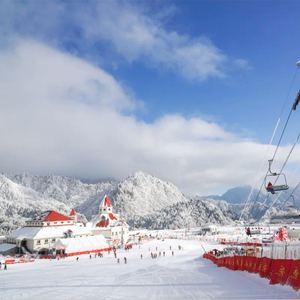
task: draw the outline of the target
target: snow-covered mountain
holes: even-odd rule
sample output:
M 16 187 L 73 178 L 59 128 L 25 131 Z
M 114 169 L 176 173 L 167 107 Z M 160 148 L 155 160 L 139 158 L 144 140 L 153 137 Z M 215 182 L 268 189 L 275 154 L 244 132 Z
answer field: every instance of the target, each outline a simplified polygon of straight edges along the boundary
M 172 229 L 192 227 L 196 227 L 211 224 L 229 224 L 234 222 L 232 221 L 238 217 L 235 214 L 231 209 L 230 204 L 224 201 L 219 201 L 211 199 L 204 199 L 194 198 L 187 201 L 174 204 L 166 207 L 158 212 L 142 216 L 137 216 L 129 218 L 130 225 L 134 227 L 139 227 L 155 229 L 163 229 L 167 228 Z
M 162 228 L 176 228 L 190 226 L 196 226 L 211 223 L 225 224 L 237 219 L 242 208 L 241 200 L 245 198 L 246 192 L 245 187 L 235 188 L 220 196 L 190 198 L 186 196 L 173 184 L 142 172 L 137 172 L 119 182 L 113 181 L 103 181 L 96 183 L 87 183 L 78 179 L 61 176 L 50 175 L 46 176 L 39 176 L 27 174 L 15 175 L 0 175 L 0 231 L 8 230 L 24 224 L 25 220 L 32 217 L 36 212 L 53 209 L 66 213 L 73 207 L 89 219 L 98 212 L 99 203 L 105 194 L 111 197 L 116 211 L 128 220 L 129 224 L 135 227 Z M 261 203 L 256 203 L 250 210 L 245 212 L 245 219 L 258 219 L 271 214 Z M 276 213 L 281 210 L 277 206 Z
M 7 175 L 12 181 L 23 186 L 30 188 L 40 194 L 43 198 L 48 199 L 54 199 L 65 204 L 70 207 L 76 207 L 80 205 L 84 202 L 90 200 L 95 202 L 106 193 L 116 188 L 117 182 L 111 181 L 107 181 L 101 182 L 94 184 L 85 183 L 75 178 L 54 175 L 40 176 L 24 173 L 19 175 Z
M 228 189 L 224 194 L 220 195 L 214 195 L 208 196 L 209 198 L 217 200 L 223 200 L 229 203 L 234 204 L 243 204 L 247 200 L 249 195 L 251 191 L 251 187 L 246 185 L 244 186 L 239 186 Z M 259 194 L 258 199 L 256 199 L 257 196 L 259 191 L 256 189 L 252 192 L 250 199 L 248 200 L 252 201 L 256 200 L 256 201 L 260 202 L 264 200 L 265 195 L 263 194 Z
M 58 210 L 63 212 L 67 212 L 69 208 L 64 203 L 57 200 L 53 198 L 44 198 L 41 194 L 34 190 L 28 187 L 23 186 L 14 182 L 3 175 L 0 175 L 0 230 L 6 231 L 24 224 L 25 220 L 32 217 L 36 212 L 52 209 Z

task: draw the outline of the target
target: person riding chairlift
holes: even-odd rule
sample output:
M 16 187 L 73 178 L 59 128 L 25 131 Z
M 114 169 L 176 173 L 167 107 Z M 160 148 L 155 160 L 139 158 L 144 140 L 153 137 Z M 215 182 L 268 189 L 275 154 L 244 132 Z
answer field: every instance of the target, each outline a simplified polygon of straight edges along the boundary
M 266 189 L 267 191 L 273 193 L 271 194 L 275 194 L 274 187 L 273 189 L 273 185 L 270 181 L 267 185 Z

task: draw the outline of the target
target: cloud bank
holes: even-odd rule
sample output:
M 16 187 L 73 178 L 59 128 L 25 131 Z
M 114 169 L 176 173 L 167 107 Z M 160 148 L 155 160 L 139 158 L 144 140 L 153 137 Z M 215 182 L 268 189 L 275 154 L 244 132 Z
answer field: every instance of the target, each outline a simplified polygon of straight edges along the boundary
M 266 145 L 247 140 L 227 131 L 217 124 L 198 118 L 186 118 L 180 114 L 168 115 L 149 123 L 137 119 L 135 115 L 139 103 L 107 72 L 90 64 L 83 60 L 32 40 L 19 39 L 9 46 L 0 50 L 0 133 L 1 137 L 0 164 L 2 172 L 18 172 L 27 171 L 40 174 L 52 173 L 89 178 L 111 177 L 119 179 L 140 169 L 175 183 L 187 193 L 204 193 L 218 191 L 232 185 L 252 183 L 257 174 L 257 169 L 265 155 Z

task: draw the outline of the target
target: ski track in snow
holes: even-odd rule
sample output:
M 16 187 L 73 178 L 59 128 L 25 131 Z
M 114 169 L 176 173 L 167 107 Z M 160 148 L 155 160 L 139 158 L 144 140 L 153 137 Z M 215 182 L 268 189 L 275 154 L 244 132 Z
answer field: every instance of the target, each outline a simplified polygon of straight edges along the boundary
M 274 285 L 269 285 L 267 280 L 246 272 L 228 270 L 224 268 L 219 268 L 209 261 L 202 259 L 202 249 L 199 242 L 195 241 L 171 240 L 160 241 L 156 240 L 143 244 L 140 249 L 136 246 L 128 252 L 119 251 L 120 264 L 118 264 L 112 253 L 101 258 L 81 256 L 77 262 L 75 257 L 68 258 L 63 260 L 43 261 L 38 261 L 32 264 L 10 265 L 7 271 L 0 271 L 0 299 L 6 300 L 15 299 L 65 299 L 69 300 L 96 299 L 114 300 L 129 299 L 145 299 L 149 300 L 160 299 L 187 299 L 191 300 L 202 299 L 300 299 L 300 294 L 288 286 Z M 158 251 L 166 251 L 166 257 L 162 256 L 151 260 L 149 247 L 153 253 L 158 246 Z M 129 262 L 125 265 L 123 261 L 125 255 Z M 184 249 L 178 252 L 178 245 L 182 245 Z M 171 256 L 170 245 L 176 254 Z M 205 245 L 206 249 L 213 248 L 213 245 Z M 142 252 L 143 259 L 139 258 Z

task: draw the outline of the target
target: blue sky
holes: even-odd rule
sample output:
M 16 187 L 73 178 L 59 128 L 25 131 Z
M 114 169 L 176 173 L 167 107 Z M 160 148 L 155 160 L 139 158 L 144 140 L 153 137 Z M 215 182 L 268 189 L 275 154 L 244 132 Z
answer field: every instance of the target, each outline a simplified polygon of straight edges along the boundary
M 138 152 L 141 157 L 132 164 L 124 164 L 122 171 L 117 171 L 117 166 L 107 165 L 106 170 L 97 175 L 98 170 L 79 172 L 81 166 L 74 167 L 48 168 L 54 161 L 59 167 L 65 158 L 49 153 L 42 168 L 26 164 L 22 159 L 12 167 L 7 163 L 2 169 L 15 172 L 27 170 L 38 173 L 53 172 L 86 177 L 112 177 L 119 178 L 137 169 L 141 169 L 174 182 L 187 191 L 193 193 L 199 193 L 198 182 L 204 182 L 203 192 L 220 192 L 231 185 L 251 183 L 247 178 L 257 173 L 257 167 L 264 157 L 256 155 L 269 139 L 288 91 L 296 67 L 295 62 L 300 59 L 300 30 L 298 13 L 300 6 L 298 1 L 86 1 L 2 1 L 0 5 L 0 42 L 4 66 L 9 68 L 8 60 L 19 63 L 10 77 L 19 80 L 25 71 L 31 76 L 31 67 L 19 58 L 30 60 L 37 65 L 41 57 L 41 65 L 37 70 L 46 74 L 42 83 L 49 81 L 49 87 L 56 72 L 63 72 L 63 62 L 53 74 L 42 68 L 45 60 L 50 62 L 52 58 L 64 57 L 73 64 L 85 63 L 112 77 L 114 86 L 105 97 L 107 102 L 120 101 L 119 106 L 110 112 L 131 122 L 140 130 L 156 131 L 158 126 L 162 131 L 178 126 L 187 126 L 187 136 L 193 135 L 189 141 L 181 136 L 173 139 L 173 133 L 152 141 L 154 146 L 164 139 L 172 139 L 168 147 L 180 147 L 185 143 L 192 147 L 181 149 L 180 153 L 169 153 L 170 157 L 178 159 L 181 167 L 175 172 L 162 171 L 161 160 L 165 162 L 167 153 L 156 153 L 149 157 L 148 148 L 128 150 L 126 145 L 119 146 L 120 136 L 114 132 L 107 132 L 117 140 L 111 141 L 112 147 L 125 147 L 130 153 L 130 161 Z M 214 141 L 225 139 L 226 148 L 233 141 L 237 143 L 235 151 L 248 142 L 253 144 L 252 152 L 244 155 L 256 156 L 256 160 L 240 164 L 231 172 L 244 173 L 240 180 L 228 180 L 226 171 L 219 166 L 224 154 L 217 154 L 209 159 L 219 161 L 214 165 L 199 164 L 199 168 L 204 171 L 191 170 L 188 166 L 194 164 L 191 160 L 197 158 L 196 152 L 206 147 L 216 147 L 215 144 L 208 146 L 206 133 L 194 133 L 194 122 L 201 129 L 214 133 L 208 138 Z M 72 97 L 93 104 L 94 91 L 86 91 L 85 83 L 95 81 L 100 97 L 107 79 L 94 79 L 92 70 L 82 84 L 81 96 Z M 292 120 L 284 145 L 292 143 L 297 134 L 297 115 Z M 299 75 L 293 83 L 285 115 L 300 85 Z M 6 100 L 17 98 L 6 84 Z M 87 164 L 104 165 L 99 157 Z M 34 85 L 30 90 L 32 99 L 38 97 Z M 76 88 L 73 82 L 63 95 Z M 85 126 L 96 126 L 89 123 L 90 117 L 86 116 Z M 250 165 L 255 165 L 251 171 L 242 171 Z M 93 111 L 100 109 L 102 114 L 106 108 L 96 106 Z M 181 179 L 183 172 L 194 174 Z M 22 132 L 21 128 L 15 128 L 16 136 Z M 91 144 L 85 150 L 95 147 L 103 146 Z M 49 57 L 43 57 L 40 53 L 48 53 Z M 38 116 L 31 118 L 38 123 Z M 60 104 L 65 103 L 66 99 L 62 98 Z M 79 104 L 74 102 L 73 110 Z M 61 126 L 56 132 L 62 132 Z M 32 155 L 32 148 L 27 154 Z M 207 152 L 203 150 L 204 157 Z

